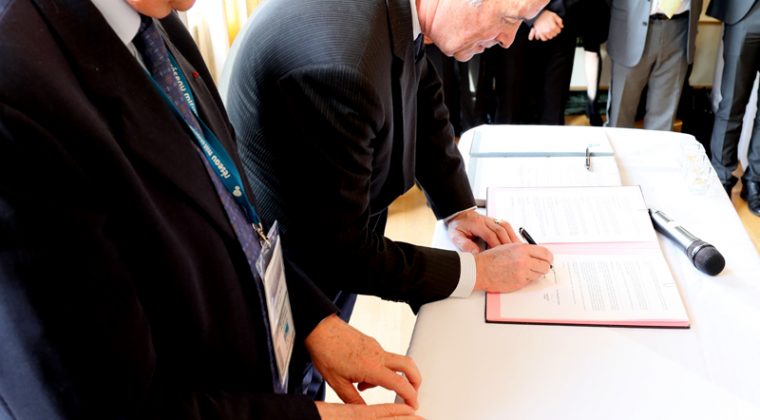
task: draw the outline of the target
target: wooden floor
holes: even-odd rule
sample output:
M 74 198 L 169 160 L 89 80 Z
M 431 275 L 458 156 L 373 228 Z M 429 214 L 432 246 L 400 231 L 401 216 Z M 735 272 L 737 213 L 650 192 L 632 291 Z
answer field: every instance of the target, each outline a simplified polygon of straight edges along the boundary
M 740 198 L 741 182 L 733 190 L 731 200 L 751 239 L 760 254 L 760 217 L 753 215 L 748 208 L 747 202 Z
M 377 339 L 386 350 L 405 355 L 412 335 L 415 318 L 407 304 L 385 301 L 374 297 L 360 296 L 350 323 L 363 332 Z M 385 235 L 393 240 L 428 246 L 431 240 L 435 224 L 435 218 L 431 210 L 427 205 L 424 194 L 418 188 L 414 188 L 399 198 L 389 207 L 389 218 Z M 739 197 L 740 185 L 737 185 L 732 194 L 732 202 L 756 248 L 760 254 L 760 218 L 751 214 L 747 207 L 747 203 Z M 388 391 L 376 388 L 362 393 L 368 404 L 377 403 L 394 402 L 395 395 Z M 585 116 L 570 117 L 567 122 L 571 125 L 588 125 Z M 336 395 L 328 388 L 327 401 L 339 401 Z

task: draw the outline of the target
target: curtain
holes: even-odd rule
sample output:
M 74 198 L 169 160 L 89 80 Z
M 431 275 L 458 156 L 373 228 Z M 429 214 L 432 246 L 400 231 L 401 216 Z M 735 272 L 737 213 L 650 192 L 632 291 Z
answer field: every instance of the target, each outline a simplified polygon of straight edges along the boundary
M 214 79 L 218 81 L 233 42 L 247 20 L 262 0 L 198 0 L 194 6 L 186 12 L 180 14 L 188 29 L 195 41 Z

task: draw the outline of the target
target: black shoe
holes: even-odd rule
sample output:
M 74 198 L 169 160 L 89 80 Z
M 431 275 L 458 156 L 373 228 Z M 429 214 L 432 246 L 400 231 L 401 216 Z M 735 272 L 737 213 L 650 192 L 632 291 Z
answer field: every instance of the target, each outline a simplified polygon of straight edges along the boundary
M 590 126 L 602 126 L 603 122 L 599 113 L 598 109 L 597 109 L 595 100 L 587 99 L 586 108 L 586 115 L 589 120 Z
M 730 199 L 732 190 L 738 181 L 738 178 L 731 176 L 730 180 L 725 181 L 721 181 L 722 184 L 724 189 L 729 197 Z M 742 190 L 742 194 L 744 194 L 744 187 Z M 744 198 L 744 196 L 741 197 Z
M 740 194 L 741 197 L 747 200 L 749 210 L 753 214 L 760 217 L 760 182 L 745 181 L 743 184 L 742 190 Z

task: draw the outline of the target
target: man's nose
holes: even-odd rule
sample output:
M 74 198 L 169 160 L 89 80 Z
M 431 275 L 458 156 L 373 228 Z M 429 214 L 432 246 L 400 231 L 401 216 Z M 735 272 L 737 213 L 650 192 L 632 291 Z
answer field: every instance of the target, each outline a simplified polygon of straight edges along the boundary
M 502 48 L 507 48 L 513 43 L 516 33 L 517 29 L 515 28 L 506 32 L 502 32 L 496 39 L 499 44 Z

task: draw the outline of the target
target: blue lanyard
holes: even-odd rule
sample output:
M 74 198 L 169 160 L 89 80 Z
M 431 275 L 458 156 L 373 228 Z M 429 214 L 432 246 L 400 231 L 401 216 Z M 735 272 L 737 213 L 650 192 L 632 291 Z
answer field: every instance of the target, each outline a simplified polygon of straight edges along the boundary
M 242 178 L 232 159 L 213 131 L 209 129 L 199 116 L 194 97 L 184 74 L 179 67 L 173 55 L 168 53 L 174 75 L 185 100 L 195 116 L 204 133 L 198 133 L 191 123 L 185 119 L 163 89 L 147 71 L 146 72 L 157 90 L 172 110 L 176 117 L 185 123 L 192 133 L 194 138 L 204 157 L 220 179 L 225 188 L 232 196 L 241 209 L 254 230 L 262 241 L 268 242 L 259 217 L 243 186 Z

